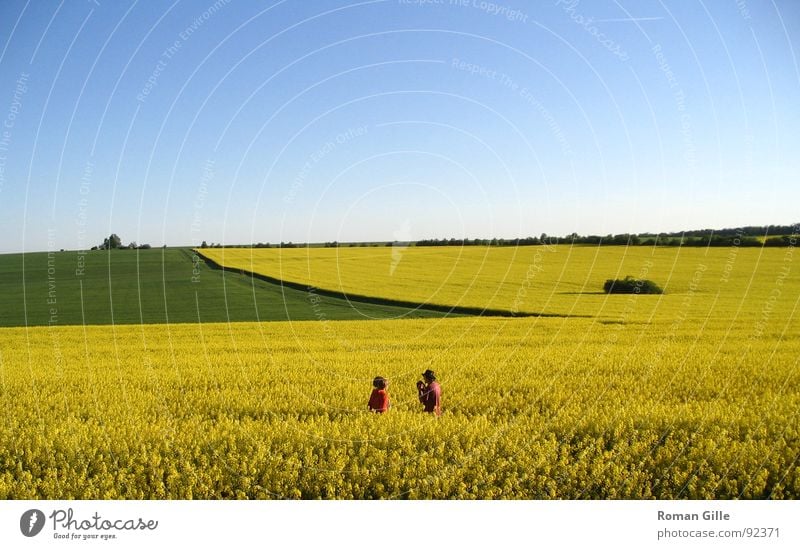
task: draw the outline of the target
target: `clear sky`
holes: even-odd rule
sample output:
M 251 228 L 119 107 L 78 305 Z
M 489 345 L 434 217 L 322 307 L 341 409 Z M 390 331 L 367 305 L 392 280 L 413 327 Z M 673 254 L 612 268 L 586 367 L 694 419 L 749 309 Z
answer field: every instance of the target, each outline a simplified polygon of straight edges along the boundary
M 177 245 L 211 242 L 347 241 L 466 237 L 502 237 L 659 231 L 800 222 L 800 73 L 798 69 L 800 1 L 556 1 L 412 0 L 246 2 L 242 0 L 156 1 L 1 1 L 0 14 L 0 252 L 88 248 L 113 231 L 126 242 Z

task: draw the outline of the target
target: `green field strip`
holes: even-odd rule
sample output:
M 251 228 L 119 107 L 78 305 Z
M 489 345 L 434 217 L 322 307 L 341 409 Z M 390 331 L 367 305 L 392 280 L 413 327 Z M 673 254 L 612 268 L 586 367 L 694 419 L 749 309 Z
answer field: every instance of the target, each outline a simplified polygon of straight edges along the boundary
M 134 250 L 42 252 L 0 255 L 0 326 L 86 325 L 262 321 L 343 320 L 442 317 L 445 313 L 383 304 L 355 303 L 331 296 L 268 283 L 245 275 L 212 269 L 189 249 L 180 248 Z

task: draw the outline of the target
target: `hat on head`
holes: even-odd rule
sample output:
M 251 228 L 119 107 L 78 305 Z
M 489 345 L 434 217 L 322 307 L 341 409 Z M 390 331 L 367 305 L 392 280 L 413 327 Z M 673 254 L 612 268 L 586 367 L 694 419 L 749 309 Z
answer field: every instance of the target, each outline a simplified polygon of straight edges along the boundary
M 387 380 L 384 378 L 380 376 L 374 378 L 373 382 L 373 386 L 378 389 L 385 389 L 387 385 Z
M 434 380 L 436 380 L 436 378 L 435 374 L 432 370 L 428 369 L 422 373 L 423 378 Z

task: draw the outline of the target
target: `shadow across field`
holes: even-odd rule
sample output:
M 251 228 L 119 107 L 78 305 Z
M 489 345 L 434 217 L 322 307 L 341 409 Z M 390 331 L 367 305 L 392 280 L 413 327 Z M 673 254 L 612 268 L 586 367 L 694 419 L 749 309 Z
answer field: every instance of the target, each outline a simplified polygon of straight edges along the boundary
M 390 307 L 399 307 L 441 313 L 449 315 L 512 317 L 542 317 L 565 318 L 592 318 L 592 315 L 575 315 L 539 312 L 514 312 L 509 310 L 462 306 L 453 306 L 428 303 L 424 303 L 348 293 L 319 288 L 300 283 L 283 280 L 263 274 L 243 269 L 225 266 L 205 256 L 201 253 L 197 254 L 210 269 L 219 270 L 249 277 L 283 287 L 333 299 L 344 299 L 351 302 Z

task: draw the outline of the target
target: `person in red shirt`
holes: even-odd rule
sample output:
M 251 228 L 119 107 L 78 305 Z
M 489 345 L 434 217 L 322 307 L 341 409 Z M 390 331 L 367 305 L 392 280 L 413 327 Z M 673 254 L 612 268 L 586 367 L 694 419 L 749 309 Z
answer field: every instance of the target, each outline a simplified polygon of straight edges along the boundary
M 423 405 L 425 412 L 432 413 L 437 416 L 441 416 L 441 388 L 433 371 L 428 369 L 422 375 L 424 381 L 418 381 L 417 385 L 419 400 Z
M 369 399 L 368 407 L 371 412 L 378 413 L 383 413 L 387 411 L 389 407 L 388 382 L 385 378 L 379 376 L 374 378 L 373 383 L 374 388 Z

